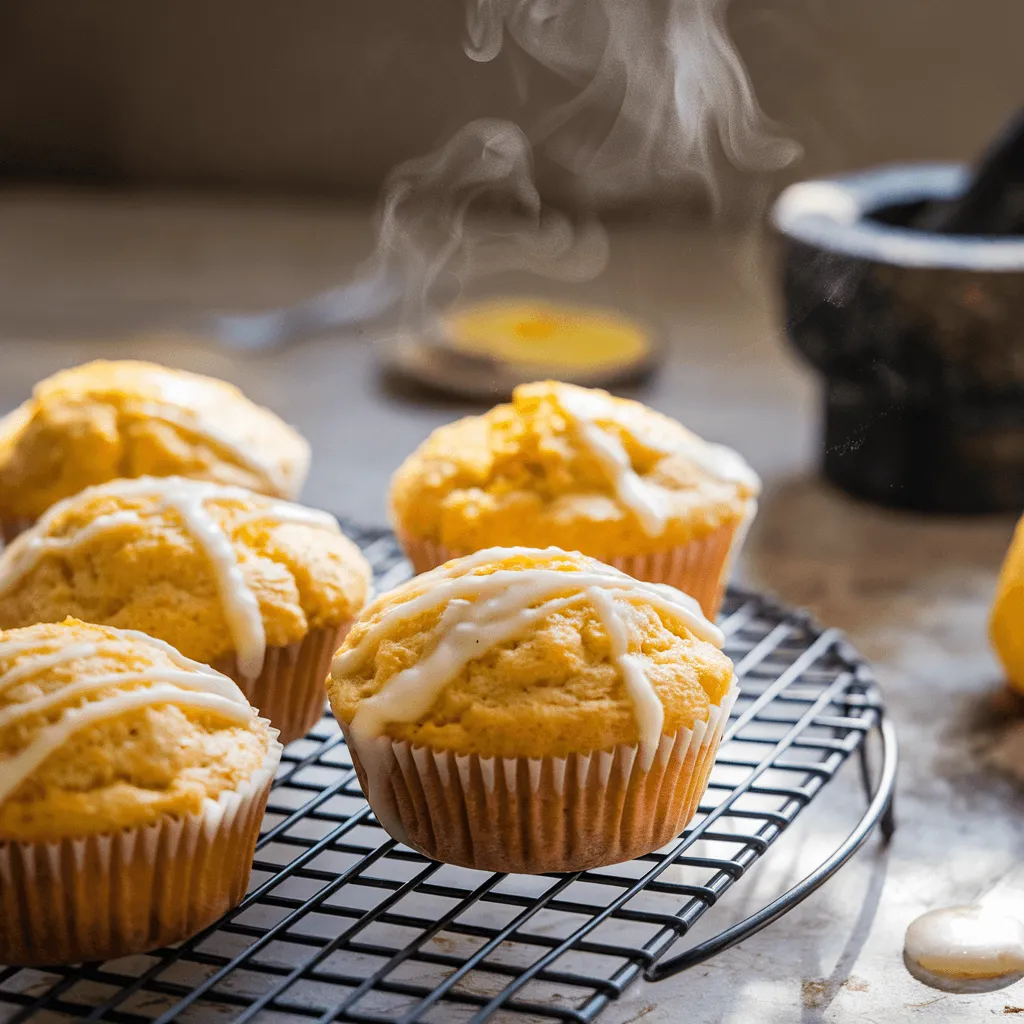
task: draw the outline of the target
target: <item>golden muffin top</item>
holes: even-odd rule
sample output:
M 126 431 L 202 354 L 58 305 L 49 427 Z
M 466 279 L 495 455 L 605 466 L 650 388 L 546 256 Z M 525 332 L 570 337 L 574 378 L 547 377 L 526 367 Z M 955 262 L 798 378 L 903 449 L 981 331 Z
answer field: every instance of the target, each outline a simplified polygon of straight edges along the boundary
M 91 485 L 122 477 L 179 475 L 237 485 L 278 497 L 297 498 L 308 472 L 309 450 L 306 441 L 273 413 L 249 401 L 236 387 L 215 379 L 136 361 L 97 361 L 58 373 L 36 385 L 32 398 L 0 421 L 0 516 L 34 519 L 54 503 Z
M 351 619 L 367 599 L 372 572 L 356 546 L 342 535 L 334 518 L 324 513 L 222 484 L 171 477 L 117 480 L 86 490 L 51 507 L 32 528 L 19 536 L 0 556 L 0 629 L 61 620 L 68 616 L 119 627 L 137 629 L 165 640 L 189 657 L 205 662 L 236 652 L 243 675 L 258 676 L 267 647 L 285 646 L 300 640 L 312 629 L 337 627 Z
M 327 689 L 333 709 L 358 751 L 362 744 L 384 737 L 462 754 L 507 758 L 557 756 L 609 749 L 619 744 L 637 744 L 649 764 L 663 737 L 708 720 L 711 706 L 720 704 L 731 686 L 734 666 L 719 649 L 723 638 L 691 598 L 668 586 L 640 582 L 589 557 L 556 549 L 494 548 L 451 561 L 378 598 L 364 610 L 336 656 Z
M 516 387 L 512 402 L 437 429 L 401 466 L 392 480 L 391 509 L 398 530 L 414 539 L 436 542 L 454 551 L 469 551 L 504 543 L 572 548 L 610 557 L 658 550 L 701 537 L 718 527 L 744 519 L 760 487 L 758 478 L 740 456 L 726 447 L 705 442 L 674 421 L 634 401 L 616 398 L 603 391 L 548 381 Z
M 152 824 L 167 815 L 182 816 L 200 811 L 206 801 L 253 783 L 274 768 L 279 750 L 273 730 L 256 713 L 231 679 L 185 658 L 168 645 L 141 634 L 71 620 L 0 633 L 0 841 L 54 841 Z

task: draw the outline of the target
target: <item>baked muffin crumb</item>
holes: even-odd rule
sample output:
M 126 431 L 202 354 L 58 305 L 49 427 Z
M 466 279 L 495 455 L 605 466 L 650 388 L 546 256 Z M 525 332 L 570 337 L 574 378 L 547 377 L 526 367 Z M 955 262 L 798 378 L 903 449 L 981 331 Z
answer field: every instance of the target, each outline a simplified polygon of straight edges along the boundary
M 442 620 L 455 599 L 444 596 L 444 588 L 454 579 L 502 574 L 502 587 L 512 588 L 535 572 L 564 574 L 564 580 L 527 607 L 548 607 L 544 602 L 573 595 L 579 598 L 527 622 L 497 643 L 487 643 L 485 628 L 465 627 L 481 652 L 448 673 L 436 699 L 411 721 L 387 721 L 383 732 L 392 739 L 480 757 L 542 757 L 604 749 L 641 740 L 635 701 L 612 648 L 612 639 L 588 589 L 595 578 L 611 595 L 629 633 L 628 648 L 664 709 L 663 733 L 669 734 L 707 719 L 711 705 L 720 704 L 732 683 L 732 663 L 708 638 L 722 640 L 685 596 L 666 587 L 642 584 L 584 555 L 557 550 L 491 549 L 434 570 L 377 599 L 363 611 L 340 650 L 328 688 L 334 714 L 350 726 L 362 705 L 383 691 L 401 673 L 411 670 L 436 654 L 447 633 Z
M 614 556 L 657 551 L 703 537 L 721 527 L 742 522 L 760 485 L 756 475 L 736 453 L 701 440 L 675 421 L 633 401 L 616 398 L 603 391 L 548 381 L 517 387 L 510 404 L 499 405 L 483 415 L 468 417 L 435 430 L 395 473 L 390 494 L 392 518 L 398 532 L 414 541 L 428 541 L 458 554 L 509 542 L 538 548 L 551 545 L 588 552 L 607 560 Z
M 205 803 L 242 786 L 263 764 L 274 743 L 272 732 L 228 678 L 187 660 L 167 646 L 139 634 L 71 620 L 0 632 L 0 759 L 8 766 L 0 796 L 0 841 L 37 842 L 116 831 L 199 812 Z M 21 758 L 39 748 L 46 756 L 26 773 Z
M 164 639 L 189 657 L 207 663 L 242 649 L 253 628 L 261 650 L 297 643 L 312 630 L 336 626 L 352 618 L 367 598 L 372 573 L 362 555 L 329 515 L 230 486 L 176 478 L 142 478 L 114 481 L 87 490 L 52 507 L 30 531 L 22 535 L 0 555 L 0 629 L 58 621 L 69 615 L 83 620 L 136 629 Z M 252 651 L 254 663 L 262 660 L 259 649 Z
M 178 475 L 236 485 L 283 498 L 297 498 L 309 469 L 309 447 L 300 435 L 271 412 L 252 403 L 236 387 L 215 379 L 138 361 L 96 361 L 55 374 L 35 387 L 32 398 L 0 421 L 0 519 L 13 520 L 35 519 L 54 503 L 86 488 L 115 478 Z

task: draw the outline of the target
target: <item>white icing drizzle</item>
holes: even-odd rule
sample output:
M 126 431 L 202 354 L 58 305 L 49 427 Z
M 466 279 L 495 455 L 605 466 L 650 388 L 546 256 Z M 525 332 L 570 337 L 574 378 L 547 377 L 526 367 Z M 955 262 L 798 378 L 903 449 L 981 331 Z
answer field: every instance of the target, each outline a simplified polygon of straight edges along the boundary
M 19 718 L 32 714 L 44 712 L 65 702 L 69 697 L 81 695 L 114 686 L 152 682 L 154 678 L 152 670 L 136 672 L 114 673 L 82 678 L 32 700 L 0 708 L 0 729 Z M 171 684 L 180 689 L 210 692 L 234 704 L 239 703 L 223 684 L 221 679 L 208 675 L 199 676 L 193 673 L 176 670 L 159 671 L 159 682 Z
M 261 457 L 253 450 L 256 445 L 246 444 L 235 437 L 215 427 L 197 413 L 173 405 L 150 402 L 145 402 L 136 407 L 148 417 L 177 427 L 195 436 L 203 438 L 227 453 L 241 465 L 260 477 L 278 494 L 289 494 L 291 487 L 281 465 Z
M 237 661 L 240 672 L 249 679 L 258 676 L 264 663 L 266 650 L 266 634 L 258 599 L 246 582 L 234 545 L 219 523 L 206 511 L 204 492 L 190 488 L 181 490 L 173 489 L 163 495 L 166 502 L 178 512 L 191 535 L 204 550 L 215 569 L 222 606 L 229 630 L 237 649 Z
M 97 644 L 73 644 L 50 653 L 45 653 L 34 659 L 28 660 L 11 669 L 0 677 L 0 694 L 42 672 L 80 658 L 89 657 L 97 653 Z M 0 644 L 0 657 L 12 655 L 18 651 L 9 651 Z M 36 649 L 31 646 L 28 650 Z
M 61 516 L 80 502 L 102 496 L 125 497 L 151 497 L 157 500 L 157 511 L 173 510 L 208 558 L 214 570 L 222 606 L 237 653 L 239 670 L 248 678 L 255 678 L 261 672 L 266 653 L 266 633 L 258 600 L 245 579 L 232 538 L 206 507 L 208 502 L 219 499 L 251 502 L 254 496 L 246 490 L 209 482 L 172 477 L 117 480 L 91 488 L 52 506 L 31 529 L 20 535 L 0 556 L 0 594 L 7 592 L 48 554 L 69 554 L 100 535 L 142 520 L 144 515 L 130 509 L 99 516 L 77 532 L 64 537 L 48 535 Z M 340 532 L 337 522 L 327 514 L 278 500 L 259 497 L 266 505 L 234 519 L 235 528 L 259 521 L 305 525 Z
M 663 533 L 668 519 L 668 503 L 665 491 L 643 479 L 633 468 L 630 458 L 620 439 L 615 435 L 605 431 L 592 421 L 577 418 L 576 428 L 581 439 L 601 465 L 602 470 L 610 481 L 619 500 L 635 513 L 646 535 L 657 536 Z
M 662 735 L 664 720 L 664 707 L 644 670 L 642 658 L 630 652 L 630 640 L 628 624 L 619 613 L 612 595 L 607 591 L 590 586 L 585 592 L 610 639 L 613 660 L 621 672 L 632 701 L 641 740 L 641 757 L 643 769 L 649 770 Z
M 1014 917 L 976 905 L 936 909 L 920 916 L 908 927 L 905 940 L 905 957 L 916 967 L 923 970 L 927 981 L 937 978 L 945 988 L 957 983 L 1007 978 L 1024 972 L 1024 923 Z
M 88 674 L 27 700 L 0 708 L 0 729 L 33 715 L 48 713 L 71 699 L 106 688 L 133 685 L 138 687 L 67 708 L 54 723 L 42 727 L 24 749 L 0 763 L 0 804 L 25 781 L 38 766 L 80 729 L 91 723 L 117 717 L 134 709 L 167 703 L 208 710 L 237 724 L 248 724 L 256 714 L 236 685 L 226 677 L 181 655 L 169 646 L 135 631 L 116 630 L 121 638 L 142 642 L 167 654 L 175 667 L 169 668 L 159 665 L 118 673 Z M 57 636 L 27 641 L 0 639 L 0 660 L 31 653 L 35 656 L 23 658 L 0 675 L 0 694 L 32 680 L 59 665 L 114 652 L 124 644 L 116 640 L 69 644 L 60 648 Z
M 234 699 L 247 700 L 242 692 L 232 679 L 216 671 L 206 664 L 187 657 L 167 642 L 140 631 L 124 628 L 119 628 L 115 631 L 120 635 L 154 648 L 164 653 L 177 668 L 218 677 L 221 683 Z
M 636 515 L 645 533 L 651 537 L 663 534 L 670 512 L 668 495 L 664 488 L 646 481 L 634 470 L 627 451 L 619 438 L 601 427 L 598 420 L 615 423 L 644 445 L 665 455 L 680 454 L 691 460 L 716 479 L 742 484 L 755 494 L 760 491 L 760 479 L 738 453 L 725 446 L 704 441 L 695 435 L 642 428 L 629 406 L 620 406 L 602 393 L 561 385 L 556 392 L 559 405 L 572 422 L 581 441 L 599 463 L 620 501 Z
M 417 586 L 407 599 L 388 608 L 354 646 L 337 654 L 331 670 L 336 677 L 358 671 L 397 625 L 443 605 L 445 609 L 429 637 L 426 656 L 412 666 L 393 675 L 377 693 L 361 701 L 347 730 L 366 770 L 370 803 L 389 819 L 381 823 L 398 839 L 398 823 L 387 811 L 386 780 L 383 775 L 388 756 L 382 745 L 388 724 L 414 721 L 427 714 L 449 681 L 470 662 L 562 609 L 589 601 L 609 638 L 612 660 L 621 673 L 634 710 L 639 736 L 639 763 L 648 771 L 662 739 L 664 708 L 644 669 L 642 658 L 631 650 L 634 602 L 641 600 L 682 623 L 697 637 L 722 647 L 723 634 L 704 617 L 695 601 L 675 588 L 636 580 L 608 566 L 596 565 L 580 572 L 542 568 L 504 569 L 485 575 L 470 575 L 471 570 L 488 562 L 538 554 L 535 548 L 488 548 L 460 560 L 456 566 L 442 566 L 417 578 Z M 545 554 L 563 555 L 558 549 L 549 548 Z

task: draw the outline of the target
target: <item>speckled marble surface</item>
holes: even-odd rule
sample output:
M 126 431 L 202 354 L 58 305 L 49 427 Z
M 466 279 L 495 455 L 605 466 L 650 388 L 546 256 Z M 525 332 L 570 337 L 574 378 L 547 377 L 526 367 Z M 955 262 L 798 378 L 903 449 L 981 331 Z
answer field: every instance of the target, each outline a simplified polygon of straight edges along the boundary
M 1005 692 L 985 639 L 987 607 L 1013 523 L 1009 519 L 928 520 L 854 504 L 813 479 L 816 397 L 813 382 L 784 350 L 777 325 L 770 257 L 758 246 L 705 234 L 622 228 L 615 231 L 611 285 L 634 307 L 656 314 L 670 336 L 669 358 L 660 376 L 638 395 L 709 437 L 740 447 L 766 480 L 766 497 L 739 571 L 747 581 L 811 609 L 824 623 L 841 627 L 875 664 L 900 735 L 903 759 L 897 802 L 899 826 L 891 848 L 873 840 L 834 880 L 795 911 L 744 944 L 677 979 L 636 987 L 600 1018 L 610 1024 L 725 1024 L 1011 1020 L 1024 1011 L 1024 986 L 971 997 L 942 994 L 911 980 L 901 962 L 902 932 L 926 908 L 971 901 L 1016 865 L 1024 846 L 1024 710 Z M 257 357 L 240 357 L 180 338 L 125 339 L 126 330 L 174 322 L 204 308 L 256 307 L 297 298 L 342 277 L 368 250 L 367 216 L 359 210 L 154 198 L 70 197 L 5 193 L 0 198 L 0 410 L 25 398 L 35 380 L 56 369 L 97 355 L 147 357 L 229 378 L 300 427 L 314 444 L 314 468 L 306 499 L 367 521 L 383 521 L 387 476 L 429 429 L 465 411 L 453 402 L 401 399 L 378 383 L 373 341 L 365 335 L 323 339 Z M 862 801 L 853 778 L 839 778 L 764 861 L 704 922 L 719 927 L 754 909 L 802 876 L 851 827 Z

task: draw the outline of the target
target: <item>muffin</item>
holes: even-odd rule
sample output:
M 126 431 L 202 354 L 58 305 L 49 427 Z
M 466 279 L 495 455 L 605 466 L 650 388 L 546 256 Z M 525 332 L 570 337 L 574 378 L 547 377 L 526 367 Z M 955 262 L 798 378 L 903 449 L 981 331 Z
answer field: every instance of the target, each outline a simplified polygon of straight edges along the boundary
M 726 447 L 705 442 L 674 421 L 634 401 L 615 398 L 607 393 L 549 381 L 517 387 L 511 403 L 497 406 L 482 416 L 468 417 L 436 430 L 403 464 L 393 478 L 390 497 L 392 520 L 415 570 L 423 571 L 454 557 L 496 545 L 554 546 L 581 551 L 643 580 L 672 584 L 693 596 L 710 618 L 717 614 L 731 562 L 756 511 L 759 479 L 741 457 Z
M 334 660 L 327 692 L 351 751 L 359 779 L 377 819 L 393 838 L 432 858 L 477 869 L 504 872 L 574 871 L 625 861 L 661 847 L 676 837 L 691 819 L 702 796 L 735 693 L 732 662 L 719 650 L 723 638 L 691 598 L 668 586 L 642 582 L 586 556 L 554 549 L 494 548 L 447 563 L 378 598 L 360 615 Z
M 58 373 L 36 385 L 32 398 L 0 421 L 0 531 L 9 540 L 56 502 L 90 486 L 120 477 L 179 475 L 241 486 L 273 496 L 294 500 L 299 495 L 308 470 L 309 450 L 306 441 L 274 414 L 250 402 L 235 387 L 218 380 L 142 362 L 126 361 L 98 361 Z
M 144 635 L 70 620 L 0 633 L 0 952 L 2 964 L 35 965 L 102 960 L 140 952 L 186 938 L 215 921 L 244 896 L 266 799 L 282 750 L 270 725 L 258 716 L 231 679 L 185 658 L 168 645 Z
M 1004 668 L 1010 686 L 1024 695 L 1024 518 L 1018 524 L 1001 570 L 995 598 L 991 612 L 989 630 L 992 645 Z
M 280 730 L 283 743 L 304 735 L 324 713 L 323 685 L 332 655 L 367 596 L 372 574 L 361 554 L 328 514 L 223 484 L 171 477 L 143 478 L 99 484 L 53 506 L 0 555 L 0 629 L 61 620 L 68 616 L 115 627 L 136 629 L 166 641 L 188 657 L 209 664 L 233 678 L 254 706 Z

